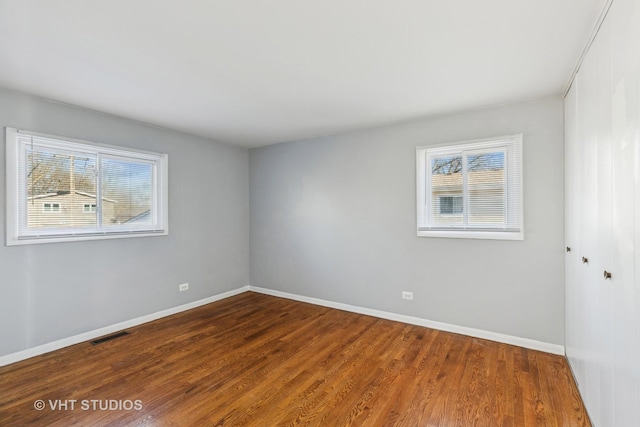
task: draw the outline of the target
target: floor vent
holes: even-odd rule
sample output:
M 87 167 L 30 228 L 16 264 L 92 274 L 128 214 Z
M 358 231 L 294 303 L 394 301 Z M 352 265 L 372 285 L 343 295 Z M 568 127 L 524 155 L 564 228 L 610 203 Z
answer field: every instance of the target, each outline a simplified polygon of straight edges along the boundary
M 129 333 L 125 331 L 121 331 L 113 334 L 102 337 L 92 341 L 91 340 L 91 344 L 95 345 L 99 344 L 118 338 L 129 334 Z

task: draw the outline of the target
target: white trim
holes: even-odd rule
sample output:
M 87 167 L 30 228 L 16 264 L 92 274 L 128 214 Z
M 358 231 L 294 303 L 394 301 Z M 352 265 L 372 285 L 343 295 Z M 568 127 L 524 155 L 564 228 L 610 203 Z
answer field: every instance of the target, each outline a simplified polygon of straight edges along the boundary
M 13 353 L 0 357 L 0 366 L 4 366 L 66 347 L 77 344 L 115 332 L 136 326 L 201 306 L 249 291 L 249 286 L 242 287 L 206 298 L 139 317 L 69 337 Z
M 601 13 L 595 23 L 594 27 L 592 28 L 590 36 L 578 59 L 577 63 L 571 75 L 564 91 L 562 97 L 565 98 L 570 90 L 589 50 L 591 46 L 594 42 L 597 35 L 602 25 L 608 14 L 614 0 L 607 0 L 605 4 Z
M 426 230 L 420 229 L 416 232 L 418 237 L 429 237 L 452 238 L 477 239 L 494 240 L 524 240 L 524 234 L 522 230 L 519 231 L 481 230 L 466 229 L 462 230 Z
M 5 131 L 6 156 L 5 163 L 5 195 L 6 199 L 5 210 L 5 220 L 6 224 L 5 233 L 7 241 L 14 239 L 10 236 L 16 236 L 19 234 L 18 227 L 18 220 L 19 216 L 18 211 L 18 195 L 19 191 L 17 179 L 18 169 L 18 145 L 10 142 L 16 140 L 18 132 L 17 129 L 7 127 Z
M 154 160 L 160 153 L 144 150 L 102 143 L 98 142 L 75 138 L 25 130 L 16 128 L 7 127 L 6 129 L 10 129 L 16 134 L 25 135 L 29 137 L 35 137 L 40 138 L 39 145 L 43 146 L 47 146 L 54 149 L 60 147 L 62 141 L 85 146 L 87 153 L 93 154 L 97 147 L 101 148 L 101 152 L 126 157 L 130 153 L 137 153 L 141 158 L 145 158 L 149 160 Z
M 7 239 L 6 246 L 15 246 L 35 244 L 62 243 L 81 241 L 100 240 L 131 238 L 144 237 L 167 236 L 169 231 L 165 229 L 164 231 L 152 232 L 123 231 L 121 232 L 100 233 L 90 234 L 92 233 L 77 234 L 61 235 L 57 237 L 48 237 L 44 238 L 36 237 L 25 239 Z
M 421 146 L 416 147 L 416 150 L 424 150 L 428 149 L 436 154 L 444 153 L 447 154 L 450 150 L 451 147 L 464 146 L 465 150 L 472 150 L 479 149 L 483 150 L 488 147 L 500 147 L 512 142 L 523 139 L 523 133 L 512 134 L 495 137 L 483 138 L 460 141 L 445 142 Z
M 563 345 L 553 344 L 525 338 L 472 328 L 415 317 L 341 303 L 274 290 L 253 286 L 249 286 L 249 290 L 254 292 L 337 309 L 405 323 L 464 335 L 522 347 L 530 349 L 563 356 L 565 355 L 565 349 Z

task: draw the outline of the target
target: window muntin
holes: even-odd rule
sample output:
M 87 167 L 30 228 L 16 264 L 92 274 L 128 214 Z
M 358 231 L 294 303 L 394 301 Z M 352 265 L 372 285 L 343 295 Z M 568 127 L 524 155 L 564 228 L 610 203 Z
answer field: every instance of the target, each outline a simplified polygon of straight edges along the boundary
M 19 244 L 167 234 L 167 155 L 102 146 L 7 128 L 7 207 L 7 245 Z M 38 204 L 44 208 L 34 209 Z
M 428 147 L 418 147 L 417 152 L 417 186 L 418 236 L 485 238 L 518 240 L 523 238 L 522 213 L 522 135 L 516 135 L 486 140 L 481 140 L 444 146 Z

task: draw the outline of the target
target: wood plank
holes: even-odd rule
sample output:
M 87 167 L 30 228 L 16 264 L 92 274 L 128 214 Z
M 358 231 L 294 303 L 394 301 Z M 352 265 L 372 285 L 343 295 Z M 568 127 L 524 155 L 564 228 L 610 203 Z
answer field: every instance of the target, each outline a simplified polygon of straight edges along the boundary
M 98 345 L 83 343 L 0 368 L 0 426 L 47 425 L 207 425 L 268 426 L 291 425 L 326 426 L 366 425 L 371 426 L 540 426 L 590 426 L 589 420 L 564 357 L 527 350 L 522 348 L 249 292 L 127 330 L 130 334 Z M 98 406 L 81 407 L 82 401 L 141 400 L 141 410 L 100 410 Z M 76 400 L 75 409 L 53 410 L 49 403 L 58 400 Z M 46 402 L 45 410 L 37 411 L 33 405 L 39 398 Z

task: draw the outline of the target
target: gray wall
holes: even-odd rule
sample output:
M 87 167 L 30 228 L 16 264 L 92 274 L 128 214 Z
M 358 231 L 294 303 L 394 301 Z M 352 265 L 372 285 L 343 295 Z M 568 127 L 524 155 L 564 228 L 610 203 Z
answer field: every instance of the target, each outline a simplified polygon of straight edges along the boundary
M 8 126 L 169 154 L 170 236 L 19 246 L 0 246 L 0 356 L 207 297 L 249 284 L 249 270 L 252 285 L 563 345 L 563 146 L 562 99 L 553 98 L 448 116 L 314 140 L 285 143 L 247 151 L 199 138 L 0 89 L 0 127 Z M 525 199 L 525 242 L 421 238 L 415 236 L 415 146 L 502 135 L 524 133 Z M 4 224 L 5 185 L 0 185 L 0 222 Z M 0 151 L 0 175 L 4 184 L 5 158 L 4 145 Z M 414 301 L 402 301 L 400 290 L 414 291 Z M 190 282 L 190 291 L 178 293 L 178 283 Z M 5 239 L 2 225 L 0 239 Z
M 251 255 L 250 264 L 251 284 L 276 290 L 407 315 L 557 344 L 564 344 L 563 171 L 563 99 L 554 97 L 535 101 L 422 120 L 331 137 L 287 143 L 250 150 Z M 451 239 L 416 237 L 415 174 L 415 147 L 425 145 L 504 135 L 524 133 L 525 241 Z M 414 301 L 401 300 L 401 290 L 414 291 Z
M 4 243 L 5 183 L 5 148 L 0 149 L 0 206 L 1 237 L 0 256 L 0 356 L 204 298 L 248 284 L 249 225 L 248 151 L 195 137 L 85 110 L 70 107 L 0 88 L 0 125 L 4 142 L 4 127 L 9 126 L 69 137 L 169 154 L 169 236 L 5 247 Z M 190 291 L 178 293 L 178 283 L 190 282 Z

